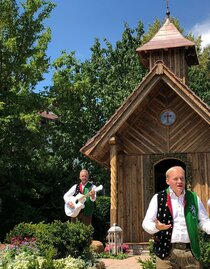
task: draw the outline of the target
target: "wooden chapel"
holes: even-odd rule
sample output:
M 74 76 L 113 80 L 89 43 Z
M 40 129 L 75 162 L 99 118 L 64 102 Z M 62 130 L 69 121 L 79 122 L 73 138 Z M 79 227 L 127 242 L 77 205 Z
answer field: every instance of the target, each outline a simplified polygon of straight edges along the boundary
M 111 197 L 110 225 L 117 223 L 123 230 L 124 242 L 137 243 L 149 241 L 150 236 L 143 231 L 141 225 L 150 200 L 154 193 L 166 188 L 165 177 L 166 170 L 172 166 L 179 165 L 185 169 L 188 186 L 198 194 L 207 210 L 207 202 L 210 197 L 210 109 L 187 85 L 187 75 L 189 66 L 198 64 L 195 44 L 182 35 L 170 20 L 169 15 L 164 24 L 153 38 L 147 43 L 136 49 L 141 61 L 150 71 L 132 93 L 101 129 L 81 148 L 81 152 L 89 158 L 105 166 L 110 169 Z

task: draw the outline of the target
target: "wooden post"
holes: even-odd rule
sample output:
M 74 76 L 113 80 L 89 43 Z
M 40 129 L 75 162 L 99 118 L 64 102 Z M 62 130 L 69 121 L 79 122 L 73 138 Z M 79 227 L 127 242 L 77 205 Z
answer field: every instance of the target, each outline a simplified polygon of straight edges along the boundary
M 118 217 L 117 198 L 118 198 L 117 191 L 117 152 L 116 137 L 111 137 L 109 141 L 110 147 L 110 159 L 111 177 L 111 200 L 110 219 L 110 226 L 112 226 L 115 222 L 117 225 L 118 221 Z

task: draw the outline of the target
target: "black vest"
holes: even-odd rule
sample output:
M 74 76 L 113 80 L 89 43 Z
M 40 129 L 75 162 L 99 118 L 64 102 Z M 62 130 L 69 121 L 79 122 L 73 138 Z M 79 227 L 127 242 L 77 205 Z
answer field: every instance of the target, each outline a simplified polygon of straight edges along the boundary
M 78 185 L 77 183 L 76 190 L 73 196 L 76 196 L 79 192 L 80 194 L 80 182 Z
M 161 223 L 170 224 L 172 225 L 168 230 L 162 230 L 155 234 L 154 239 L 154 252 L 159 258 L 163 259 L 169 255 L 171 250 L 171 237 L 172 233 L 173 225 L 173 218 L 170 211 L 168 206 L 167 205 L 167 195 L 166 190 L 162 190 L 164 191 L 159 192 L 157 196 L 158 204 L 157 218 Z

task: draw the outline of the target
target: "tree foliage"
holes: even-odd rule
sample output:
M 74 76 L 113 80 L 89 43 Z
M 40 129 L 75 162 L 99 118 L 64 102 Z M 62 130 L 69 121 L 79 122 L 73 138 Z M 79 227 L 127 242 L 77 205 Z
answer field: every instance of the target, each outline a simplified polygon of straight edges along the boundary
M 105 39 L 103 47 L 97 38 L 91 49 L 92 53 L 91 58 L 82 63 L 75 59 L 74 53 L 67 54 L 65 51 L 53 64 L 54 69 L 53 84 L 49 92 L 50 99 L 54 99 L 53 110 L 60 116 L 61 124 L 55 138 L 57 144 L 62 145 L 62 150 L 58 153 L 61 154 L 66 171 L 71 171 L 79 173 L 80 167 L 86 167 L 94 177 L 94 183 L 104 183 L 109 194 L 109 184 L 107 171 L 95 163 L 92 162 L 79 153 L 80 148 L 98 131 L 107 120 L 122 103 L 141 80 L 145 74 L 145 70 L 141 65 L 135 51 L 141 41 L 141 37 L 143 33 L 143 26 L 140 22 L 138 27 L 132 31 L 126 23 L 125 25 L 122 40 L 117 42 L 115 47 Z M 74 183 L 68 180 L 68 185 Z
M 195 66 L 190 68 L 189 75 L 189 85 L 192 90 L 207 104 L 210 105 L 210 46 L 208 46 L 201 51 L 199 55 L 199 59 L 200 63 L 199 66 Z
M 27 203 L 29 197 L 33 200 L 36 196 L 36 192 L 33 187 L 34 173 L 33 161 L 34 155 L 41 142 L 46 137 L 40 137 L 40 117 L 38 113 L 44 105 L 45 101 L 42 97 L 33 91 L 38 82 L 42 80 L 42 74 L 48 70 L 49 64 L 49 60 L 46 54 L 47 45 L 50 40 L 50 29 L 44 29 L 43 20 L 48 17 L 53 7 L 52 3 L 40 0 L 28 0 L 24 3 L 18 3 L 13 0 L 1 0 L 0 5 L 0 70 L 1 74 L 0 79 L 0 121 L 1 125 L 0 136 L 0 196 L 2 203 L 0 215 L 1 220 L 0 229 L 3 233 L 5 228 L 9 228 L 23 218 L 28 218 L 35 213 L 36 209 L 32 207 L 31 203 Z

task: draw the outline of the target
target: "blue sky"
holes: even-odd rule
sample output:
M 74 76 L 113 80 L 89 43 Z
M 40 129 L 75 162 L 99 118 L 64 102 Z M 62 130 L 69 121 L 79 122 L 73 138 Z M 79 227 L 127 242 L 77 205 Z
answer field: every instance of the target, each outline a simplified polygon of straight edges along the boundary
M 54 0 L 53 2 L 57 5 L 53 11 L 50 18 L 45 21 L 45 25 L 50 27 L 52 31 L 52 39 L 49 45 L 47 53 L 52 61 L 59 57 L 63 49 L 68 53 L 75 50 L 76 57 L 82 61 L 89 58 L 91 53 L 89 48 L 94 44 L 95 38 L 99 38 L 102 43 L 104 37 L 114 45 L 116 41 L 121 40 L 121 35 L 124 29 L 124 23 L 127 22 L 132 29 L 138 25 L 138 21 L 142 21 L 147 31 L 149 24 L 153 24 L 156 18 L 163 20 L 166 16 L 166 0 L 101 0 Z M 203 38 L 203 45 L 210 43 L 210 0 L 169 0 L 169 8 L 172 16 L 178 19 L 180 24 L 184 28 L 185 33 L 192 32 L 196 35 L 201 35 Z M 38 86 L 49 85 L 51 74 L 44 76 L 47 78 Z

